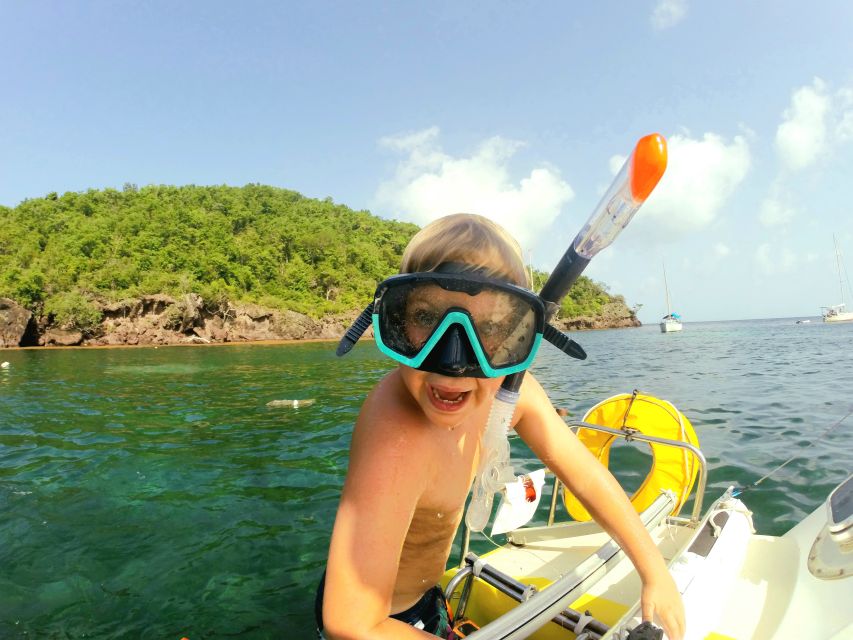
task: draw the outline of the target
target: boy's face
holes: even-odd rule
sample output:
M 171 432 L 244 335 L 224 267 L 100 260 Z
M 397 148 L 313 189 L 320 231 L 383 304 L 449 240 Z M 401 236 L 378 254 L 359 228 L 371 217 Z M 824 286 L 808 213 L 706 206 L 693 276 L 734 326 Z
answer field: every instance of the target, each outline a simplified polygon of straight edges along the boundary
M 452 430 L 478 409 L 491 402 L 505 377 L 490 378 L 450 377 L 435 373 L 422 371 L 400 364 L 400 374 L 406 388 L 429 420 L 438 426 Z

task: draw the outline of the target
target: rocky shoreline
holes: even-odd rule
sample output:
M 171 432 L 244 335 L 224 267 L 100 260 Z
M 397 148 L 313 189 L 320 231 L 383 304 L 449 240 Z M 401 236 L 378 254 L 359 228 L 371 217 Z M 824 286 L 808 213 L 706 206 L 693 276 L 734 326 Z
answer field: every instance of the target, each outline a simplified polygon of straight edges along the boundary
M 37 315 L 8 298 L 0 298 L 0 348 L 18 347 L 87 346 L 125 346 L 232 343 L 237 342 L 339 339 L 359 312 L 315 319 L 301 313 L 268 309 L 255 305 L 222 304 L 212 307 L 195 294 L 188 294 L 179 299 L 160 294 L 101 305 L 102 321 L 94 329 L 83 331 L 73 327 L 56 326 L 49 318 Z M 585 317 L 554 321 L 555 325 L 565 331 L 631 327 L 642 326 L 634 315 L 609 313 L 601 317 Z

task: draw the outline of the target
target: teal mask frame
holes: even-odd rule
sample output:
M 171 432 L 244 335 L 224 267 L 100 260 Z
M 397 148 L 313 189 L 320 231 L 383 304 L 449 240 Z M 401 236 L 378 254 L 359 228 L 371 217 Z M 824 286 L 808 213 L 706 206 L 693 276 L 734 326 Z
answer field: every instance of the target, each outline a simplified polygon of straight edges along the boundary
M 397 353 L 386 345 L 382 339 L 378 314 L 372 314 L 372 323 L 376 344 L 380 351 L 397 362 L 416 369 L 420 367 L 450 327 L 455 324 L 462 326 L 472 347 L 483 374 L 490 378 L 505 376 L 525 370 L 532 364 L 541 343 L 543 334 L 537 331 L 528 357 L 522 362 L 512 366 L 493 368 L 489 363 L 472 323 L 470 315 L 466 311 L 451 310 L 446 315 L 416 356 L 410 358 Z

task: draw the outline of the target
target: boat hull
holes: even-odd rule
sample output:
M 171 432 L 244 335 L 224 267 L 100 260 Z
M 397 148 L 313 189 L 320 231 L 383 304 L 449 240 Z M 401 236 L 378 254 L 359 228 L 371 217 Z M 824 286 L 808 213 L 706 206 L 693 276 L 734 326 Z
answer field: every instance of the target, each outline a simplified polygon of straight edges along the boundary
M 675 321 L 662 321 L 659 326 L 662 333 L 666 333 L 682 331 L 682 323 Z
M 843 312 L 832 315 L 828 315 L 823 317 L 824 322 L 832 323 L 836 323 L 853 322 L 853 312 Z

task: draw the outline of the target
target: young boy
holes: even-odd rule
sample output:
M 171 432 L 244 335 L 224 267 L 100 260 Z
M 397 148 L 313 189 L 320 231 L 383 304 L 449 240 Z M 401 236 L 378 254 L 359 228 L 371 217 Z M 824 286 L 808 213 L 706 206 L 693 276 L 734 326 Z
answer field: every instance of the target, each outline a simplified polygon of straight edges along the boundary
M 382 379 L 364 402 L 353 433 L 349 467 L 332 535 L 326 574 L 318 596 L 318 626 L 327 638 L 337 640 L 448 637 L 446 606 L 436 585 L 442 576 L 482 452 L 481 443 L 492 401 L 507 372 L 528 366 L 538 342 L 530 329 L 536 325 L 536 304 L 532 303 L 520 248 L 507 232 L 484 217 L 458 213 L 429 224 L 412 239 L 404 253 L 400 274 L 380 284 L 373 309 L 376 346 L 402 364 Z M 681 640 L 685 618 L 680 596 L 660 554 L 620 486 L 579 441 L 560 418 L 536 378 L 526 374 L 513 418 L 514 431 L 584 504 L 595 519 L 623 547 L 642 579 L 642 610 L 644 619 L 657 618 L 671 640 Z

